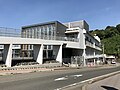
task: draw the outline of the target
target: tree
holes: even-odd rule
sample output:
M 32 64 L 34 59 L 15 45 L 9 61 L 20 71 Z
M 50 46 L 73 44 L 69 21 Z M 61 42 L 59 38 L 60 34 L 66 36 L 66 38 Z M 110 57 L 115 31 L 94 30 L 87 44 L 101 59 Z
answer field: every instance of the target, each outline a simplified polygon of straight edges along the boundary
M 116 28 L 120 35 L 120 25 L 119 23 L 116 27 Z
M 92 35 L 96 35 L 95 34 L 100 37 L 100 38 L 102 41 L 103 44 L 104 42 L 105 49 L 105 53 L 108 54 L 113 54 L 117 56 L 120 56 L 120 24 L 119 24 L 117 25 L 115 26 L 117 27 L 112 26 L 108 26 L 104 29 L 100 30 L 99 29 L 93 30 L 91 32 Z

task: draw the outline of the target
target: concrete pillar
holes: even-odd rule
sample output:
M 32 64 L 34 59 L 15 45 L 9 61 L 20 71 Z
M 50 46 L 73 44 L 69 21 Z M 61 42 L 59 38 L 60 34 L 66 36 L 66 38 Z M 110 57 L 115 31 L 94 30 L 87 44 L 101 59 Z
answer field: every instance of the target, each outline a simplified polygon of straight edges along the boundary
M 84 48 L 83 53 L 82 57 L 83 55 L 83 66 L 86 66 L 86 52 Z
M 36 62 L 40 63 L 38 64 L 43 64 L 43 44 L 39 45 L 34 45 L 33 47 L 33 51 L 34 55 L 33 53 L 34 57 L 33 55 L 34 60 L 36 60 Z
M 9 67 L 11 67 L 12 59 L 12 44 L 6 44 L 8 45 L 4 45 L 3 60 L 4 61 L 6 66 Z
M 80 38 L 79 42 L 81 47 L 83 47 L 83 55 L 82 53 L 83 59 L 83 66 L 86 66 L 86 42 L 85 44 L 86 40 L 85 42 L 86 35 L 85 37 L 86 30 L 84 29 L 83 29 L 79 32 L 81 32 L 80 37 Z M 81 45 L 81 43 L 82 43 L 82 44 Z
M 56 45 L 54 46 L 53 47 L 53 54 L 55 57 L 56 61 L 60 62 L 61 64 L 62 62 L 62 45 Z
M 94 67 L 96 64 L 96 60 L 94 58 Z

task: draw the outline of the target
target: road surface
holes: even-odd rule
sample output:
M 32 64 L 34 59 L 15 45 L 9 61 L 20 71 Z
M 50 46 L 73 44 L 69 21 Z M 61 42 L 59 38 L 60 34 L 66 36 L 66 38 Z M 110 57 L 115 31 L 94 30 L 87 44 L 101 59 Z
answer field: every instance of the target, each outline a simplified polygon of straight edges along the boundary
M 52 71 L 40 72 L 39 72 L 32 73 L 20 74 L 4 76 L 0 76 L 0 90 L 59 90 L 57 89 L 74 83 L 75 83 L 85 80 L 95 77 L 106 74 L 113 72 L 118 71 L 120 70 L 120 65 L 119 67 L 109 68 L 96 68 L 98 69 L 93 68 L 87 69 L 88 68 L 80 69 L 63 70 Z

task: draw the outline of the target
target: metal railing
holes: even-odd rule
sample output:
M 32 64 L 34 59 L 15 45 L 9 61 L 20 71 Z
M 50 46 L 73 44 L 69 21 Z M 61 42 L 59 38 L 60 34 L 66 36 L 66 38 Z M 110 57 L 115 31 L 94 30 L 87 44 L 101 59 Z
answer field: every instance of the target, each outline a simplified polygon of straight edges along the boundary
M 90 42 L 86 40 L 85 42 L 86 46 L 93 47 L 95 46 Z
M 0 27 L 0 36 L 9 37 L 21 37 L 21 30 L 20 29 L 16 29 L 10 28 Z
M 81 66 L 83 65 L 83 56 L 71 56 L 71 64 L 75 64 Z
M 8 28 L 0 27 L 0 36 L 7 37 L 14 37 L 27 38 L 31 38 L 40 39 L 49 40 L 53 40 L 66 41 L 76 42 L 80 41 L 76 38 L 65 37 L 55 36 L 46 35 L 42 35 L 38 37 L 39 36 L 28 36 L 27 34 L 25 35 L 21 35 L 21 30 L 20 29 L 16 29 Z
M 86 55 L 86 59 L 96 58 L 103 57 L 103 55 L 101 54 L 99 55 Z
M 98 49 L 99 50 L 101 50 L 101 47 L 92 43 L 91 42 L 86 40 L 85 42 L 86 46 L 87 46 Z
M 52 40 L 67 41 L 78 42 L 78 39 L 76 38 L 63 37 L 57 36 L 53 36 L 43 35 L 45 36 L 41 36 L 37 39 L 39 39 Z

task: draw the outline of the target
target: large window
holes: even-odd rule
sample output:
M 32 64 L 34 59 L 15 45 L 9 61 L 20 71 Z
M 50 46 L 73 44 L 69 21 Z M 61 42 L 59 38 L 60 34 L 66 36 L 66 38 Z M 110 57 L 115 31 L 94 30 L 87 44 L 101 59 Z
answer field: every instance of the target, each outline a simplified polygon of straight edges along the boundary
M 43 32 L 43 27 L 41 27 L 41 39 L 43 39 L 44 31 Z
M 46 35 L 47 37 L 47 26 L 44 26 L 45 37 Z
M 31 28 L 31 33 L 33 39 L 34 37 L 34 28 Z

